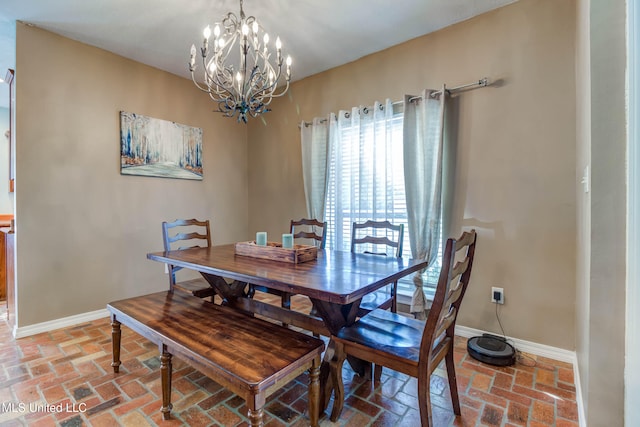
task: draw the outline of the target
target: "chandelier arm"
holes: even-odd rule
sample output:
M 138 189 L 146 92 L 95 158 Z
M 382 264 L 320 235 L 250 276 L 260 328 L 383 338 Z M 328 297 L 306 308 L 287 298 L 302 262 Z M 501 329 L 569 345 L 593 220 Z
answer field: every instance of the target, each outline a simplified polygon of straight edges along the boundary
M 256 97 L 263 91 L 265 79 L 263 73 L 257 70 L 257 65 L 252 70 L 252 72 L 249 81 L 254 89 L 253 93 Z
M 263 89 L 258 92 L 256 92 L 262 94 L 262 96 L 273 96 L 273 94 L 277 88 L 278 83 L 280 79 L 280 73 L 279 73 L 277 78 L 274 79 L 272 84 L 263 88 Z M 288 87 L 288 79 L 287 81 L 287 89 Z M 277 96 L 280 96 L 284 93 L 281 94 Z
M 192 76 L 192 79 L 198 88 L 212 95 L 214 94 L 218 95 L 222 99 L 232 95 L 228 90 L 224 89 L 225 88 L 217 83 L 214 89 L 213 83 L 214 85 L 213 78 L 210 78 L 211 83 L 207 85 L 207 89 L 203 89 L 195 80 L 195 76 Z M 217 88 L 222 87 L 222 90 Z M 217 101 L 219 99 L 214 99 Z
M 275 74 L 275 70 L 271 67 L 264 67 L 269 69 L 268 71 L 274 72 L 274 78 L 271 82 L 268 86 L 266 85 L 267 79 L 266 77 L 268 73 L 265 71 L 260 72 L 260 75 L 263 76 L 262 79 L 265 82 L 261 86 L 256 89 L 254 93 L 267 93 L 271 91 L 276 87 L 281 75 L 281 69 L 278 70 L 277 74 Z
M 211 83 L 209 85 L 210 91 L 214 92 L 222 97 L 223 96 L 228 97 L 234 95 L 228 88 L 228 83 L 221 81 L 218 72 L 209 78 Z M 224 73 L 220 73 L 224 79 L 225 78 Z M 212 87 L 215 83 L 215 89 Z
M 211 73 L 209 72 L 210 68 L 207 63 L 206 57 L 203 56 L 203 66 L 205 77 L 205 82 L 206 82 L 210 92 L 214 92 L 222 97 L 226 97 L 234 95 L 226 88 L 227 84 L 223 80 L 233 79 L 233 72 L 226 67 L 221 67 L 216 64 L 215 72 Z M 209 61 L 209 65 L 216 60 L 216 56 Z M 215 83 L 215 89 L 212 88 Z M 221 90 L 217 88 L 223 88 Z
M 268 102 L 265 102 L 265 105 L 269 105 L 273 99 L 274 98 L 280 97 L 284 95 L 287 91 L 289 87 L 289 82 L 287 79 L 286 85 L 282 91 L 282 92 L 278 94 L 272 93 Z
M 273 94 L 272 97 L 273 98 L 281 97 L 282 96 L 288 91 L 289 86 L 289 82 L 287 79 L 286 85 L 283 89 L 279 94 Z
M 196 80 L 195 78 L 195 74 L 192 72 L 191 74 L 192 80 L 196 87 L 200 90 L 207 93 L 211 93 L 211 91 L 209 87 L 206 88 L 201 86 Z

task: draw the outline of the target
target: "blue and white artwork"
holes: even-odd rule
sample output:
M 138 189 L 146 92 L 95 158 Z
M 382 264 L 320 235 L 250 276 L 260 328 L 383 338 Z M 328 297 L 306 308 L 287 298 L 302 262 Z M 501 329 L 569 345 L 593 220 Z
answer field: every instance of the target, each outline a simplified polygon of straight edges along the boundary
M 122 111 L 120 115 L 121 129 L 121 174 L 199 180 L 203 180 L 202 153 L 202 129 L 184 125 L 173 122 Z

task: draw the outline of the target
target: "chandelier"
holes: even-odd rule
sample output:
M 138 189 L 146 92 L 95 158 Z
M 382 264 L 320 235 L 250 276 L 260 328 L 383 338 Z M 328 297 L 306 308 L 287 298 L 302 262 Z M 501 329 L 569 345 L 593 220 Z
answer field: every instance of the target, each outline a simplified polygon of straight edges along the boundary
M 291 56 L 286 57 L 286 73 L 282 75 L 283 58 L 282 53 L 282 46 L 279 36 L 275 42 L 275 58 L 271 58 L 272 54 L 269 49 L 269 36 L 261 27 L 253 16 L 246 17 L 243 10 L 243 0 L 240 0 L 240 18 L 230 12 L 223 18 L 221 24 L 216 23 L 213 32 L 214 39 L 210 44 L 210 38 L 212 34 L 210 26 L 205 27 L 203 44 L 201 51 L 204 79 L 204 86 L 196 81 L 196 47 L 192 44 L 189 68 L 193 82 L 201 90 L 207 93 L 213 101 L 218 103 L 218 111 L 229 117 L 234 117 L 237 113 L 237 120 L 246 123 L 248 115 L 255 117 L 269 111 L 269 105 L 274 97 L 282 96 L 288 90 L 291 74 Z M 285 84 L 279 87 L 281 82 L 283 76 Z

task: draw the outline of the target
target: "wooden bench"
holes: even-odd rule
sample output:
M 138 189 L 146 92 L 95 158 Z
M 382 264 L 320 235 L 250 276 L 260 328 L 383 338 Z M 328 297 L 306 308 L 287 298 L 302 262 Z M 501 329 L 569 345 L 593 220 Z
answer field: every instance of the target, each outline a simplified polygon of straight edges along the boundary
M 310 376 L 308 398 L 310 424 L 317 427 L 319 415 L 319 371 L 321 354 L 325 344 L 320 340 L 267 321 L 251 317 L 231 308 L 218 305 L 180 293 L 168 291 L 118 301 L 106 305 L 112 317 L 113 365 L 114 372 L 119 372 L 120 360 L 121 323 L 158 345 L 161 354 L 162 412 L 164 419 L 170 419 L 171 403 L 171 366 L 172 355 L 177 355 L 213 380 L 245 399 L 251 426 L 263 426 L 263 407 L 268 396 L 307 370 Z

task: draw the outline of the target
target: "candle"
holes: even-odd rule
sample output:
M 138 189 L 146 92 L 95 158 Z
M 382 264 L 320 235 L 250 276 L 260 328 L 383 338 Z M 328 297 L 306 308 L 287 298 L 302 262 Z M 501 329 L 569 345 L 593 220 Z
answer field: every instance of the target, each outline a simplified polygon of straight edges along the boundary
M 291 234 L 282 234 L 282 247 L 285 248 L 293 248 L 293 235 Z
M 267 233 L 265 232 L 257 232 L 256 235 L 256 244 L 262 246 L 266 246 L 267 242 Z

